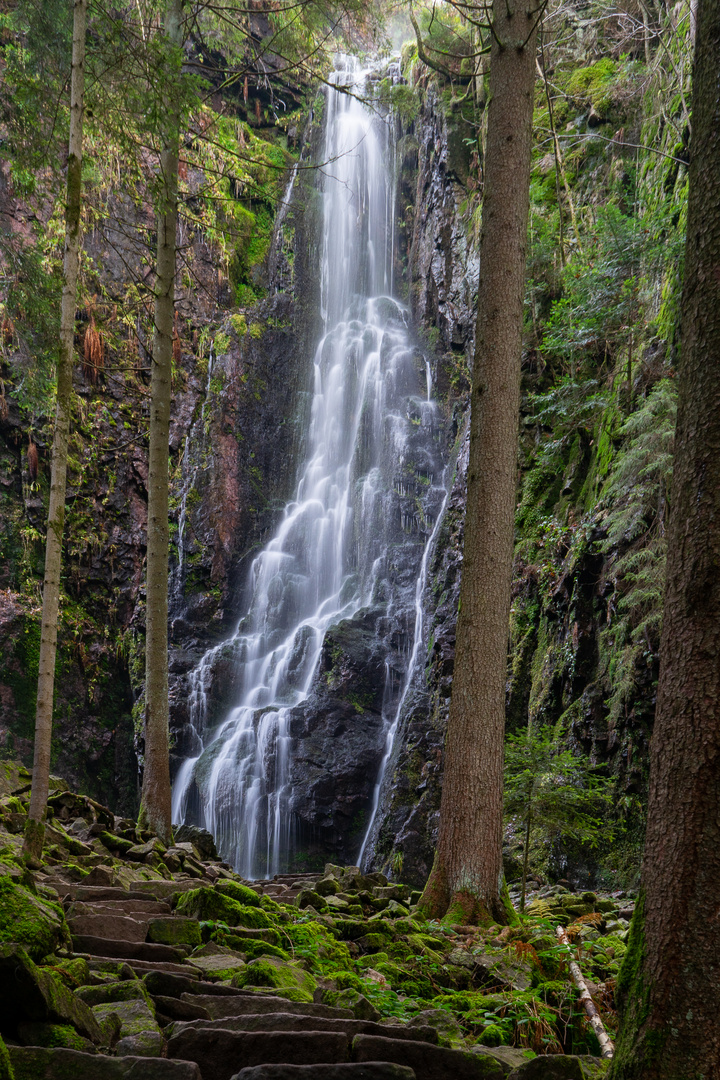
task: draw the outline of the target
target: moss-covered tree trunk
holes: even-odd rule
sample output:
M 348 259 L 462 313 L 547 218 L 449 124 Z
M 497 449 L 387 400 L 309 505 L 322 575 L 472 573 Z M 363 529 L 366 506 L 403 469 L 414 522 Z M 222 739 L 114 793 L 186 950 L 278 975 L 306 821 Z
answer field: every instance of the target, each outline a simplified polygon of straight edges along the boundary
M 180 97 L 171 79 L 165 90 L 163 147 L 160 157 L 160 188 L 158 209 L 153 348 L 151 386 L 148 487 L 145 721 L 145 745 L 140 824 L 167 843 L 171 840 L 171 793 L 169 767 L 168 633 L 168 556 L 169 536 L 168 513 L 168 467 L 175 287 Z M 182 28 L 182 0 L 170 0 L 165 15 L 165 33 L 177 66 L 181 64 Z
M 682 332 L 678 410 L 659 686 L 651 753 L 648 824 L 643 872 L 643 901 L 635 911 L 627 952 L 617 985 L 622 1022 L 611 1073 L 613 1080 L 716 1080 L 720 1075 L 720 93 L 720 5 L 714 0 L 700 0 L 696 38 L 685 277 L 681 308 Z
M 454 673 L 445 755 L 438 847 L 433 869 L 421 900 L 425 913 L 465 922 L 488 919 L 508 921 L 502 897 L 503 755 L 506 675 L 516 487 L 520 376 L 538 8 L 516 0 L 495 0 L 485 163 L 477 328 L 472 391 L 470 447 L 464 550 Z
M 71 82 L 70 122 L 65 215 L 65 237 L 55 416 L 51 464 L 51 476 L 45 559 L 32 787 L 23 850 L 29 861 L 39 860 L 42 851 L 49 785 L 54 689 L 65 505 L 68 446 L 72 392 L 72 373 L 79 256 L 81 237 L 81 203 L 84 77 L 87 0 L 74 0 Z

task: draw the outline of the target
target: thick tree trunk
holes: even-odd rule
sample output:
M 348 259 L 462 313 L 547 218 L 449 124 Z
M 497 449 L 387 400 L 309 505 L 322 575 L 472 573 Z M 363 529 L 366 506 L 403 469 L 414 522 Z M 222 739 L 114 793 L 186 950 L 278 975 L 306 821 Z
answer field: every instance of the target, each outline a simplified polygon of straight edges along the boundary
M 446 746 L 438 847 L 433 869 L 421 901 L 426 913 L 464 923 L 487 918 L 508 921 L 502 898 L 503 754 L 505 714 L 505 692 L 516 491 L 521 352 L 538 9 L 515 0 L 495 0 L 480 258 L 478 314 L 471 411 L 471 435 L 463 565 L 452 694 Z
M 140 824 L 167 843 L 171 840 L 171 793 L 169 767 L 168 638 L 168 465 L 175 285 L 179 130 L 179 113 L 176 94 L 167 104 L 167 126 L 160 161 L 162 188 L 158 210 L 153 353 L 152 361 L 148 484 L 145 749 Z M 170 0 L 166 13 L 165 30 L 168 41 L 177 49 L 182 43 L 182 0 Z
M 81 195 L 84 77 L 87 0 L 74 0 L 69 147 L 65 218 L 65 242 L 57 378 L 55 419 L 51 465 L 51 477 L 45 559 L 32 788 L 23 852 L 30 861 L 38 860 L 42 853 L 49 784 L 55 670 L 65 505 L 67 462 L 72 390 L 72 372 L 79 255 L 81 235 Z
M 659 687 L 651 755 L 648 825 L 643 873 L 644 898 L 635 911 L 627 954 L 618 981 L 621 1027 L 611 1074 L 614 1080 L 717 1080 L 720 1076 L 720 669 L 720 97 L 720 6 L 713 0 L 700 0 L 696 40 L 685 279 L 682 301 L 682 353 L 679 371 L 679 396 Z

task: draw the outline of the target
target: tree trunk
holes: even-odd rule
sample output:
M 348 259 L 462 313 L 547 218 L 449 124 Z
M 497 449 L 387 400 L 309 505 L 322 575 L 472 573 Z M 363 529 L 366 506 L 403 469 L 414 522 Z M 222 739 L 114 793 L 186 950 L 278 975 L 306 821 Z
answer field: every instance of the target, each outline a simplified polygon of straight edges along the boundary
M 65 505 L 67 462 L 72 392 L 72 372 L 79 255 L 81 235 L 81 204 L 84 74 L 87 0 L 74 0 L 69 147 L 65 215 L 65 243 L 57 376 L 57 387 L 45 560 L 32 787 L 28 818 L 24 837 L 23 852 L 30 861 L 38 861 L 42 853 L 49 786 L 55 670 Z
M 167 843 L 171 840 L 171 793 L 169 767 L 168 638 L 168 466 L 175 286 L 179 129 L 178 96 L 170 81 L 172 98 L 166 99 L 166 127 L 160 161 L 162 185 L 158 210 L 153 352 L 152 360 L 148 484 L 145 745 L 140 824 Z M 182 46 L 182 0 L 170 0 L 166 11 L 165 32 L 170 45 L 176 50 Z
M 446 745 L 438 847 L 433 868 L 421 902 L 425 913 L 463 923 L 489 919 L 507 922 L 508 914 L 502 900 L 503 750 L 514 514 L 516 502 L 518 420 L 536 44 L 538 12 L 515 0 L 495 0 L 494 6 L 481 245 L 477 328 L 472 391 L 470 450 L 463 564 L 452 695 Z
M 626 957 L 617 983 L 621 1020 L 612 1080 L 676 1080 L 720 1078 L 720 917 L 718 884 L 720 880 L 720 378 L 720 99 L 716 85 L 720 68 L 720 6 L 712 0 L 699 0 L 694 77 L 685 278 L 682 300 L 682 352 L 679 370 L 679 396 L 658 699 L 651 751 L 648 825 L 643 872 L 643 897 L 635 911 Z

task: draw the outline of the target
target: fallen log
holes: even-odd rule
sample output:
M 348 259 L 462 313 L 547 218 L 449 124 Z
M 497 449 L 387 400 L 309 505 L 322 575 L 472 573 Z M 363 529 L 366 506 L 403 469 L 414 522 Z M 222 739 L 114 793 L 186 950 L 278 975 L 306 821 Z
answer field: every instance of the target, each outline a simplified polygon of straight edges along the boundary
M 598 1010 L 594 1003 L 584 979 L 580 968 L 576 961 L 572 959 L 572 953 L 565 929 L 559 925 L 556 932 L 558 939 L 567 949 L 570 958 L 568 962 L 573 981 L 580 992 L 580 997 L 589 1020 L 600 1045 L 602 1058 L 612 1059 L 614 1055 L 614 1046 L 606 1031 Z

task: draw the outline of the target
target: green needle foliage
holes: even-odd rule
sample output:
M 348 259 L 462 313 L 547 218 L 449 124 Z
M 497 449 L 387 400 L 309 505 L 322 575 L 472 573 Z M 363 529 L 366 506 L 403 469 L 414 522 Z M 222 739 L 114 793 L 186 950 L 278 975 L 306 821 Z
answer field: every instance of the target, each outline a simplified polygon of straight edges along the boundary
M 523 863 L 520 910 L 524 912 L 530 841 L 533 831 L 540 832 L 547 839 L 571 839 L 594 847 L 608 828 L 604 815 L 609 808 L 611 799 L 611 781 L 594 773 L 588 762 L 575 756 L 570 750 L 559 750 L 554 728 L 546 727 L 536 731 L 528 730 L 519 735 L 508 735 L 505 747 L 505 814 L 507 819 L 517 819 L 523 830 Z

